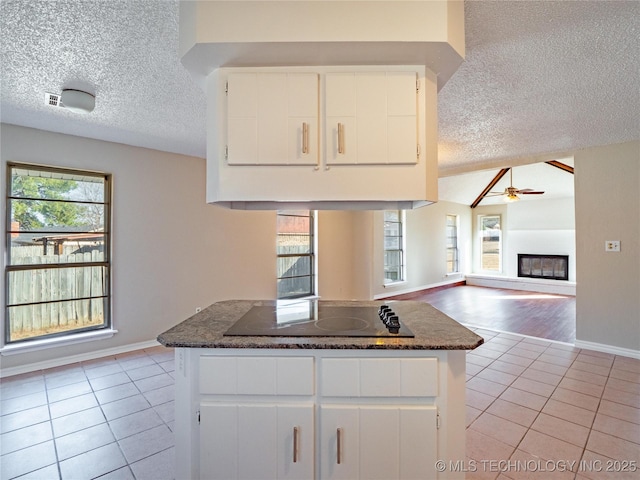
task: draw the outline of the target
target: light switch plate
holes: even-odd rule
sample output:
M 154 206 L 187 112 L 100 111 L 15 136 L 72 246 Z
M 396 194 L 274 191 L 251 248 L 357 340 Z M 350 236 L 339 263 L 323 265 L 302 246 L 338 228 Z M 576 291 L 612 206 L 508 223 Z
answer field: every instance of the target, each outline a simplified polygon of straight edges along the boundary
M 608 252 L 620 252 L 620 241 L 606 241 L 605 244 L 605 251 Z

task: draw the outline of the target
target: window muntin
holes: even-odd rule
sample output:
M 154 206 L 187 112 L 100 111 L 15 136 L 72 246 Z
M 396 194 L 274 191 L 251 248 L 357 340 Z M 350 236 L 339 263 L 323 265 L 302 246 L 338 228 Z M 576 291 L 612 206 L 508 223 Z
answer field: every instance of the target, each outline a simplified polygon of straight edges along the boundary
M 404 272 L 404 216 L 401 210 L 384 211 L 384 284 L 405 281 Z
M 110 230 L 110 175 L 59 168 L 7 163 L 7 247 L 5 325 L 5 343 L 13 343 L 110 327 Z
M 497 272 L 501 271 L 501 248 L 502 244 L 501 217 L 500 215 L 479 216 L 480 234 L 481 264 L 481 269 L 485 271 L 492 271 Z
M 313 211 L 304 210 L 296 211 L 278 211 L 277 216 L 277 294 L 279 299 L 304 297 L 315 294 L 314 268 L 315 264 L 314 249 L 314 218 Z
M 457 273 L 459 271 L 458 252 L 459 254 L 458 245 L 458 215 L 446 215 L 446 254 L 447 274 Z

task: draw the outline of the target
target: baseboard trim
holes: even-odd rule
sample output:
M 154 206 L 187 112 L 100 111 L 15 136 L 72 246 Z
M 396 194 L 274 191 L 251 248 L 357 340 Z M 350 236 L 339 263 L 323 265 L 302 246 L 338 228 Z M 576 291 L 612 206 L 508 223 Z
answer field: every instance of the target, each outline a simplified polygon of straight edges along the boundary
M 142 342 L 104 349 L 96 351 L 62 357 L 45 361 L 32 363 L 8 368 L 2 368 L 0 371 L 0 378 L 32 372 L 95 359 L 103 357 L 125 353 L 136 350 L 154 347 L 160 345 L 156 339 Z
M 505 334 L 538 340 L 572 347 L 575 346 L 573 343 L 555 340 L 550 339 L 542 337 L 538 337 L 529 335 L 502 330 L 497 329 L 489 327 L 466 323 L 462 323 L 460 324 L 470 329 L 477 330 L 485 330 L 487 331 Z
M 544 293 L 574 296 L 576 295 L 576 282 L 555 281 L 517 277 L 501 277 L 473 274 L 469 274 L 465 277 L 467 285 L 479 286 L 537 292 Z
M 640 350 L 636 350 L 620 347 L 604 344 L 579 340 L 575 340 L 575 347 L 591 350 L 607 353 L 638 359 L 640 359 Z
M 392 293 L 379 294 L 374 296 L 373 300 L 392 298 L 399 297 L 405 295 L 409 295 L 417 293 L 424 293 L 437 290 L 459 286 L 465 285 L 465 281 L 458 278 L 455 280 L 428 285 L 402 290 L 399 290 Z

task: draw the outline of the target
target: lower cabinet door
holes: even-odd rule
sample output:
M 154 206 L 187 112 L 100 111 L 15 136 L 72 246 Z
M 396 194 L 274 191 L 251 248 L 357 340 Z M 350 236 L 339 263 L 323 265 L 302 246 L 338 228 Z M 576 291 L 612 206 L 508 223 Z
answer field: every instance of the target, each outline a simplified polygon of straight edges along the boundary
M 359 406 L 325 405 L 320 408 L 320 479 L 368 480 L 411 479 L 436 479 L 435 463 L 437 459 L 437 409 L 433 406 L 408 407 L 404 406 Z
M 285 479 L 314 479 L 314 407 L 309 405 L 239 404 L 223 404 L 203 403 L 200 407 L 200 479 L 240 480 Z

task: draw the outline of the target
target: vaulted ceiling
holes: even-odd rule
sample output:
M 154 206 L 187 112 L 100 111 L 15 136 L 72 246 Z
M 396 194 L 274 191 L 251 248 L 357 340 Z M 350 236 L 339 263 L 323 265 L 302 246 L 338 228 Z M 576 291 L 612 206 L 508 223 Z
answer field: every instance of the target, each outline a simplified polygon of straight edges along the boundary
M 640 139 L 640 5 L 639 1 L 465 1 L 467 59 L 439 93 L 439 165 L 442 176 L 496 166 L 491 172 L 479 173 L 472 195 L 477 195 L 500 166 L 569 157 L 575 149 Z M 206 97 L 181 64 L 178 54 L 178 2 L 165 0 L 59 0 L 4 0 L 0 3 L 1 67 L 0 118 L 2 122 L 196 156 L 205 157 Z M 85 89 L 96 95 L 96 109 L 84 117 L 45 104 L 45 92 L 60 93 L 63 88 Z M 557 173 L 547 166 L 541 174 L 548 180 L 544 185 L 514 170 L 514 184 L 553 191 L 550 178 Z M 454 192 L 465 182 L 459 180 Z
M 530 201 L 566 198 L 572 198 L 574 194 L 574 178 L 573 174 L 543 162 L 539 162 L 530 164 L 515 166 L 502 177 L 489 191 L 494 192 L 504 192 L 505 188 L 510 186 L 512 174 L 513 186 L 519 189 L 526 189 L 530 188 L 537 191 L 544 191 L 544 195 L 519 195 L 520 201 L 526 202 Z M 439 199 L 471 206 L 501 170 L 501 168 L 492 168 L 439 178 Z M 493 205 L 504 203 L 504 194 L 495 196 L 486 196 L 479 201 L 478 206 Z M 564 165 L 570 167 L 574 166 L 573 158 L 564 158 L 559 160 Z

